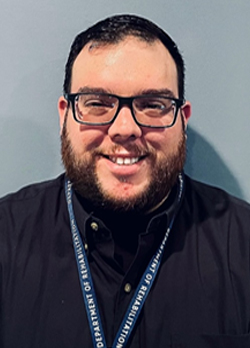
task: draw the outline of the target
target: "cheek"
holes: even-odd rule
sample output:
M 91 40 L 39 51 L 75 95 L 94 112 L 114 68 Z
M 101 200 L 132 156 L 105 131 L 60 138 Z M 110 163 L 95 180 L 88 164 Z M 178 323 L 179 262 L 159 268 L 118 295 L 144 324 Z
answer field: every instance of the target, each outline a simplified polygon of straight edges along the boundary
M 168 145 L 169 144 L 173 142 L 173 134 L 172 134 L 165 129 L 163 130 L 156 130 L 152 131 L 148 130 L 144 135 L 144 138 L 149 147 L 152 147 L 152 149 L 159 150 L 164 150 Z
M 160 156 L 160 153 L 168 155 L 175 151 L 177 149 L 182 136 L 182 126 L 176 123 L 176 127 L 154 131 L 147 131 L 144 136 L 145 140 L 149 147 L 151 147 L 153 151 L 154 149 Z
M 72 124 L 68 126 L 68 132 L 73 148 L 76 152 L 82 153 L 82 151 L 90 151 L 94 149 L 99 147 L 102 143 L 104 139 L 105 135 L 105 131 L 103 129 L 90 127 L 82 125 L 78 125 L 78 124 L 72 126 Z

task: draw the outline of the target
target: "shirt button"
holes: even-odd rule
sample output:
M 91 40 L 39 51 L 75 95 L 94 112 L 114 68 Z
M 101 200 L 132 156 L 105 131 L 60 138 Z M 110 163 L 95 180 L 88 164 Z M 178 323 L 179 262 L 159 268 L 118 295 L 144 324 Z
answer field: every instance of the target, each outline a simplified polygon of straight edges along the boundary
M 99 226 L 98 225 L 96 222 L 92 222 L 90 226 L 91 226 L 92 230 L 97 231 L 98 231 Z
M 130 293 L 131 289 L 131 284 L 127 283 L 126 283 L 124 287 L 124 291 L 127 293 Z
M 85 242 L 84 247 L 85 251 L 89 250 L 88 249 L 88 244 L 86 243 Z

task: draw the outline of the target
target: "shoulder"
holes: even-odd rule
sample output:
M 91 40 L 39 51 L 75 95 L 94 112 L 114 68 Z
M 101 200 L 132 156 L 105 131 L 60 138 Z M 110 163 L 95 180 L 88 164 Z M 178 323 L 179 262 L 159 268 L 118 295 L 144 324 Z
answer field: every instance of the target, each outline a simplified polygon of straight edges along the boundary
M 52 194 L 56 191 L 59 191 L 62 187 L 63 189 L 64 178 L 64 174 L 61 174 L 60 176 L 55 179 L 50 180 L 38 183 L 32 184 L 22 188 L 16 192 L 15 193 L 11 193 L 5 196 L 0 199 L 0 209 L 5 206 L 10 205 L 12 205 L 16 203 L 21 203 L 25 204 L 27 202 L 35 200 L 42 196 L 47 195 L 51 192 Z
M 38 235 L 42 236 L 43 231 L 47 232 L 43 235 L 48 235 L 55 227 L 62 218 L 65 204 L 64 183 L 64 173 L 58 177 L 58 178 L 44 182 L 33 184 L 21 189 L 17 193 L 12 193 L 0 199 L 0 249 L 6 253 L 7 253 L 7 245 L 12 245 L 13 247 L 25 237 L 26 243 L 30 239 L 30 244 L 33 237 Z M 1 244 L 5 246 L 1 248 Z
M 194 202 L 198 201 L 204 209 L 204 206 L 209 207 L 213 210 L 218 210 L 218 211 L 230 209 L 234 209 L 247 213 L 245 214 L 250 214 L 250 204 L 243 200 L 236 197 L 217 187 L 200 182 L 192 179 L 185 174 L 186 190 L 186 194 L 189 200 L 194 200 Z
M 231 195 L 222 189 L 193 180 L 186 176 L 185 178 L 186 185 L 184 201 L 184 210 L 189 218 L 190 224 L 196 223 L 197 225 L 205 227 L 208 231 L 214 230 L 225 235 L 224 232 L 227 231 L 234 234 L 243 235 L 248 239 L 250 238 L 250 205 L 244 201 Z
M 56 235 L 60 235 L 65 219 L 64 213 L 66 204 L 64 190 L 64 173 L 57 178 L 44 182 L 32 184 L 6 196 L 0 199 L 0 261 L 2 266 L 8 268 L 8 264 L 15 262 L 23 262 L 23 258 L 29 258 L 30 248 L 40 248 L 44 247 L 43 251 L 45 254 L 49 243 L 52 243 Z
M 40 183 L 36 183 L 25 187 L 14 193 L 9 194 L 6 196 L 0 199 L 0 219 L 1 227 L 3 223 L 9 225 L 13 226 L 13 224 L 18 223 L 24 222 L 24 220 L 33 216 L 38 216 L 42 215 L 41 213 L 47 212 L 57 208 L 58 203 L 61 199 L 64 194 L 64 173 L 58 177 L 58 178 Z

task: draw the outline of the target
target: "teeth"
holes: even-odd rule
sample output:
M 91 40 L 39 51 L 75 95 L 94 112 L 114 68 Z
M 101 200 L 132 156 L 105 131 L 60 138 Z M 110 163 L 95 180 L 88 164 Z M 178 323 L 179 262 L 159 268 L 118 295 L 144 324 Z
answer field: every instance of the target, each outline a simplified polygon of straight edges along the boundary
M 119 165 L 131 165 L 139 161 L 139 157 L 131 158 L 114 157 L 110 157 L 110 160 L 115 163 Z
M 124 164 L 126 165 L 130 165 L 128 164 L 132 163 L 132 159 L 130 160 L 129 158 L 125 158 L 124 160 Z

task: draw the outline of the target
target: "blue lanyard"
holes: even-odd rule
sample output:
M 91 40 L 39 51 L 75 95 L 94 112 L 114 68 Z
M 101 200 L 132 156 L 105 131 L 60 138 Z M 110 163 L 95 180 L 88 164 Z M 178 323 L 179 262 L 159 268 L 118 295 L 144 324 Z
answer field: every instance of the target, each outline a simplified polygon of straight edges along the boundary
M 76 222 L 73 209 L 72 198 L 72 184 L 67 178 L 65 181 L 65 191 L 70 221 L 71 230 L 74 248 L 77 264 L 79 276 L 82 292 L 92 336 L 93 346 L 95 348 L 107 348 L 98 307 L 92 279 L 90 269 L 79 231 Z M 160 246 L 149 263 L 140 281 L 115 338 L 112 348 L 122 348 L 126 347 L 127 342 L 132 332 L 139 315 L 159 269 L 165 245 L 174 221 L 176 214 L 176 210 L 171 221 Z M 183 192 L 183 183 L 184 185 L 182 174 L 179 174 L 179 182 L 178 203 L 180 202 Z

